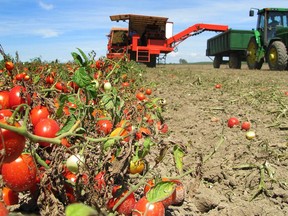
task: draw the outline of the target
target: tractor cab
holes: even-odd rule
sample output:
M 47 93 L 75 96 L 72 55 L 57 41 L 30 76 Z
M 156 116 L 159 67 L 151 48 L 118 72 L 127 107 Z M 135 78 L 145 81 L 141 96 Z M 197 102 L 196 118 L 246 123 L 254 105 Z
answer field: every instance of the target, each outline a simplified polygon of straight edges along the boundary
M 281 32 L 283 29 L 288 27 L 288 11 L 287 9 L 279 8 L 263 8 L 265 9 L 258 10 L 258 16 L 257 29 L 261 34 L 261 38 L 265 46 L 269 46 L 270 40 L 274 38 L 279 36 L 278 32 Z M 250 11 L 250 16 L 251 16 L 255 15 L 252 11 L 254 10 Z

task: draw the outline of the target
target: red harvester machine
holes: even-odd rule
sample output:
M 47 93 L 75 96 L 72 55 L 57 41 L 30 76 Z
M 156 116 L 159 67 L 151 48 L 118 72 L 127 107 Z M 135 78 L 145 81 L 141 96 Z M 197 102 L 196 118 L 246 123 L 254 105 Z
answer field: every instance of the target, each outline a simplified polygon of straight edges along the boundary
M 157 58 L 162 54 L 164 60 L 167 54 L 171 52 L 182 42 L 189 37 L 199 34 L 205 31 L 223 32 L 229 30 L 227 25 L 204 24 L 202 23 L 193 25 L 173 36 L 173 22 L 168 22 L 168 18 L 164 17 L 127 14 L 123 14 L 121 15 L 116 15 L 110 16 L 111 21 L 117 21 L 115 22 L 123 21 L 128 22 L 128 28 L 112 28 L 108 37 L 108 47 L 107 58 L 114 59 L 118 59 L 127 56 L 131 60 L 144 63 L 149 67 L 156 67 Z

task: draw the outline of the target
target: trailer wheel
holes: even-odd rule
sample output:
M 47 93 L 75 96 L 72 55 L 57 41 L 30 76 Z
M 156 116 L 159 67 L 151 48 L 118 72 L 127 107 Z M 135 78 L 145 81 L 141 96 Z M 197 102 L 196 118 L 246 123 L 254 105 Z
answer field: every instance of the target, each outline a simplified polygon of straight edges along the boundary
M 287 50 L 286 47 L 283 42 L 279 41 L 275 41 L 269 46 L 267 54 L 267 59 L 269 66 L 270 70 L 281 70 L 281 71 L 286 69 L 288 60 Z
M 236 53 L 231 53 L 229 57 L 229 68 L 236 69 L 241 69 L 241 60 L 240 56 Z
M 258 63 L 257 60 L 257 52 L 258 48 L 259 48 L 255 37 L 251 37 L 251 38 L 248 44 L 247 51 L 247 59 L 246 57 L 248 68 L 251 69 L 256 69 L 260 70 L 264 62 L 264 61 L 263 57 Z
M 220 68 L 220 66 L 222 62 L 222 56 L 220 55 L 216 55 L 214 58 L 213 63 L 213 67 L 216 68 Z

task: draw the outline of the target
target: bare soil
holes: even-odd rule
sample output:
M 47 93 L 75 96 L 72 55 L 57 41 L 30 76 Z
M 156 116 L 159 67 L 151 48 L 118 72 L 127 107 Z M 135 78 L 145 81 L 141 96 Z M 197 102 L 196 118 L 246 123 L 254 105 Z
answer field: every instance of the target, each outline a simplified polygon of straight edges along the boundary
M 185 185 L 186 195 L 184 203 L 180 206 L 173 206 L 168 209 L 166 215 L 207 215 L 211 216 L 218 215 L 275 215 L 280 216 L 288 215 L 288 141 L 288 96 L 284 94 L 288 89 L 288 71 L 270 71 L 266 64 L 261 71 L 250 71 L 244 64 L 241 70 L 233 70 L 224 65 L 219 69 L 215 69 L 210 65 L 192 64 L 194 65 L 161 65 L 156 68 L 147 68 L 147 72 L 142 75 L 153 86 L 154 94 L 166 100 L 164 116 L 170 132 L 166 141 L 185 146 L 186 152 L 184 159 L 184 171 L 193 171 L 182 178 Z M 240 126 L 232 128 L 227 127 L 227 120 L 231 117 L 237 117 L 241 122 L 248 121 L 252 122 L 251 130 L 256 132 L 256 139 L 249 140 L 245 138 L 246 131 L 241 130 Z M 166 166 L 159 171 L 167 175 L 171 174 L 174 169 L 174 160 L 166 157 Z M 215 84 L 221 84 L 222 88 L 216 89 Z

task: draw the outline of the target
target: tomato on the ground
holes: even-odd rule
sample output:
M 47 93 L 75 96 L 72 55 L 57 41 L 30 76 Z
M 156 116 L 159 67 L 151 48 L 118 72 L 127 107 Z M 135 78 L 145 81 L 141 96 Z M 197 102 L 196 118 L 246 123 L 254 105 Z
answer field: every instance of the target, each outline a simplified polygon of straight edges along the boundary
M 140 216 L 144 215 L 151 216 L 164 216 L 165 214 L 165 210 L 164 205 L 160 202 L 151 203 L 147 200 L 146 196 L 143 196 L 135 205 L 133 210 L 132 211 L 132 216 Z
M 112 121 L 111 121 L 107 119 L 102 119 L 98 121 L 97 120 L 96 126 L 96 130 L 98 133 L 99 134 L 107 135 L 112 131 L 113 125 Z M 105 116 L 100 116 L 100 118 L 105 118 Z

